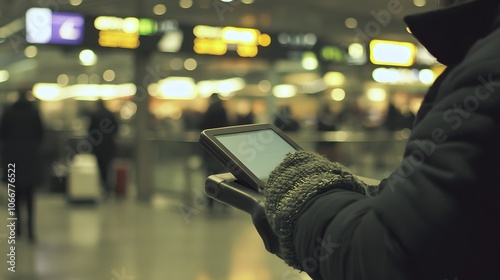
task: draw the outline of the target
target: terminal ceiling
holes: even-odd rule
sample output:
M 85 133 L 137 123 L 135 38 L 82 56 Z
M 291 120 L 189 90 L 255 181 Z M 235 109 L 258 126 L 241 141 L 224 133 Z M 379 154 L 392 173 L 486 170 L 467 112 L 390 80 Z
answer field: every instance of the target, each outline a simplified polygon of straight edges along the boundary
M 256 0 L 251 4 L 243 4 L 240 0 L 236 0 L 231 3 L 224 3 L 219 0 L 193 0 L 192 6 L 187 9 L 181 8 L 178 0 L 83 0 L 79 6 L 72 6 L 67 0 L 0 0 L 0 28 L 16 19 L 21 18 L 29 7 L 47 7 L 59 11 L 77 12 L 89 15 L 111 15 L 123 17 L 132 16 L 153 18 L 158 20 L 165 19 L 174 19 L 185 24 L 202 24 L 218 26 L 230 25 L 235 26 L 242 26 L 246 23 L 268 32 L 311 32 L 333 42 L 353 42 L 359 39 L 359 31 L 347 28 L 344 21 L 348 18 L 353 18 L 357 20 L 358 25 L 357 29 L 363 31 L 378 24 L 380 32 L 379 38 L 410 41 L 414 39 L 407 32 L 402 19 L 405 15 L 422 12 L 436 8 L 435 0 L 427 0 L 426 6 L 418 7 L 413 2 L 422 3 L 426 0 L 318 0 L 312 1 L 290 0 Z M 34 79 L 51 79 L 61 71 L 57 69 L 66 69 L 70 72 L 81 68 L 76 61 L 70 60 L 71 50 L 64 58 L 59 50 L 49 50 L 44 52 L 44 56 L 37 57 L 36 65 L 31 62 L 24 62 L 26 67 L 36 67 L 38 75 L 48 76 L 46 78 L 32 77 Z M 0 68 L 7 68 L 14 63 L 23 68 L 23 53 L 7 40 L 0 44 Z M 100 58 L 100 63 L 105 67 L 112 67 L 120 69 L 131 69 L 132 59 L 120 59 L 122 52 L 116 52 Z M 160 16 L 153 14 L 153 7 L 157 4 L 164 4 L 167 8 L 166 13 Z M 377 23 L 377 15 L 390 14 L 390 19 L 383 24 Z M 13 82 L 0 84 L 0 89 L 16 87 L 15 78 Z M 121 75 L 124 79 L 128 79 L 133 74 L 129 72 Z M 395 6 L 399 12 L 393 13 Z M 376 28 L 370 31 L 378 32 Z M 54 60 L 58 62 L 55 68 Z M 23 79 L 19 78 L 18 83 Z

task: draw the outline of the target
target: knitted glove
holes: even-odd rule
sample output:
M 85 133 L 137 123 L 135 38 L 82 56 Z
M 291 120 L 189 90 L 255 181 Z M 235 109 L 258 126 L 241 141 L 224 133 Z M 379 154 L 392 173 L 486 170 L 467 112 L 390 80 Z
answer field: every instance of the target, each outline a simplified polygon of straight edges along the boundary
M 265 210 L 270 226 L 276 234 L 278 238 L 280 246 L 280 256 L 286 263 L 295 268 L 301 269 L 300 263 L 296 256 L 294 247 L 293 236 L 299 212 L 306 202 L 313 197 L 317 195 L 333 189 L 343 189 L 357 192 L 368 196 L 372 196 L 376 195 L 378 190 L 376 186 L 370 186 L 359 180 L 346 170 L 346 168 L 337 163 L 328 161 L 326 158 L 314 153 L 303 151 L 298 151 L 287 155 L 282 163 L 271 173 L 267 184 L 263 192 L 265 199 Z

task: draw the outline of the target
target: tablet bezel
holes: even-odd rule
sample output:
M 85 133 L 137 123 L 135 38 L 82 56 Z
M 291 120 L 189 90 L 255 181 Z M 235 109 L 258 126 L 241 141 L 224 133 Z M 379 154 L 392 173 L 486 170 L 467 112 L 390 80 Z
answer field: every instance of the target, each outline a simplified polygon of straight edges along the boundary
M 248 125 L 245 125 L 208 129 L 201 132 L 199 141 L 202 147 L 210 154 L 240 181 L 241 183 L 259 192 L 265 183 L 259 178 L 248 168 L 232 153 L 215 137 L 221 135 L 225 135 L 266 130 L 270 129 L 296 150 L 301 150 L 303 149 L 282 131 L 272 124 L 252 124 Z

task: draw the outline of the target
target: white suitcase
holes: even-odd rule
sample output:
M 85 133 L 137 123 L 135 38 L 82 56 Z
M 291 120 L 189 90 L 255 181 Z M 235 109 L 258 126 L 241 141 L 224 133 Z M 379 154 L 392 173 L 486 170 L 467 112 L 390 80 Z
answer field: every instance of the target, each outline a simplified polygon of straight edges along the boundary
M 101 197 L 100 186 L 99 171 L 96 158 L 93 154 L 76 154 L 74 157 L 70 166 L 67 191 L 68 199 L 73 202 L 82 201 L 96 201 Z

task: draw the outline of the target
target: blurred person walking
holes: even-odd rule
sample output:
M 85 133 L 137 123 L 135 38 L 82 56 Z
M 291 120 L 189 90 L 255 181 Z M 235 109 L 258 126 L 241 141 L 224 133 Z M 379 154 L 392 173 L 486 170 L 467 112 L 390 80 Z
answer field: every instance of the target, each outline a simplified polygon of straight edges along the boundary
M 300 127 L 299 123 L 296 119 L 293 114 L 290 106 L 288 105 L 284 105 L 275 110 L 273 124 L 277 127 L 281 129 L 282 131 L 291 132 L 299 131 Z
M 91 143 L 93 144 L 92 151 L 97 160 L 100 176 L 100 180 L 105 193 L 105 197 L 110 197 L 112 190 L 109 179 L 110 176 L 109 171 L 113 158 L 114 159 L 116 151 L 116 145 L 115 140 L 118 129 L 118 123 L 116 118 L 113 113 L 106 108 L 103 100 L 99 99 L 97 102 L 97 108 L 94 112 L 90 114 L 90 123 L 88 129 L 88 137 L 92 139 Z
M 15 185 L 15 209 L 17 220 L 16 235 L 21 236 L 21 227 L 25 221 L 21 214 L 21 204 L 27 203 L 27 221 L 28 237 L 31 242 L 35 241 L 34 216 L 34 192 L 35 186 L 39 183 L 41 176 L 40 172 L 41 166 L 40 149 L 44 131 L 42 123 L 38 109 L 28 99 L 28 95 L 31 94 L 31 90 L 25 89 L 20 91 L 19 99 L 13 105 L 6 109 L 0 121 L 0 139 L 2 154 L 2 168 L 5 168 L 3 174 L 3 180 L 7 182 L 8 174 L 8 165 L 15 168 L 15 182 L 11 185 Z
M 209 105 L 207 110 L 202 117 L 200 125 L 200 130 L 229 126 L 229 122 L 227 112 L 223 102 L 218 93 L 213 93 L 210 97 L 209 101 Z M 203 151 L 203 159 L 204 167 L 208 175 L 216 174 L 220 173 L 227 172 L 222 165 L 205 151 Z M 207 201 L 209 209 L 213 209 L 213 200 L 207 196 Z
M 253 124 L 255 121 L 255 117 L 254 113 L 252 109 L 252 106 L 250 102 L 246 100 L 243 100 L 236 105 L 236 119 L 234 123 L 236 125 L 242 125 Z
M 320 133 L 329 132 L 338 130 L 337 118 L 334 113 L 331 109 L 329 103 L 323 103 L 320 108 L 317 114 L 316 126 L 316 130 Z M 331 161 L 334 161 L 338 159 L 336 148 L 337 148 L 337 143 L 326 139 L 322 139 L 323 135 L 322 134 L 318 135 L 321 137 L 316 143 L 316 152 L 324 156 Z
M 387 113 L 384 124 L 385 128 L 390 131 L 396 131 L 401 130 L 406 128 L 411 129 L 415 120 L 415 114 L 410 110 L 409 101 L 409 97 L 405 93 L 397 92 L 392 95 L 388 106 Z

